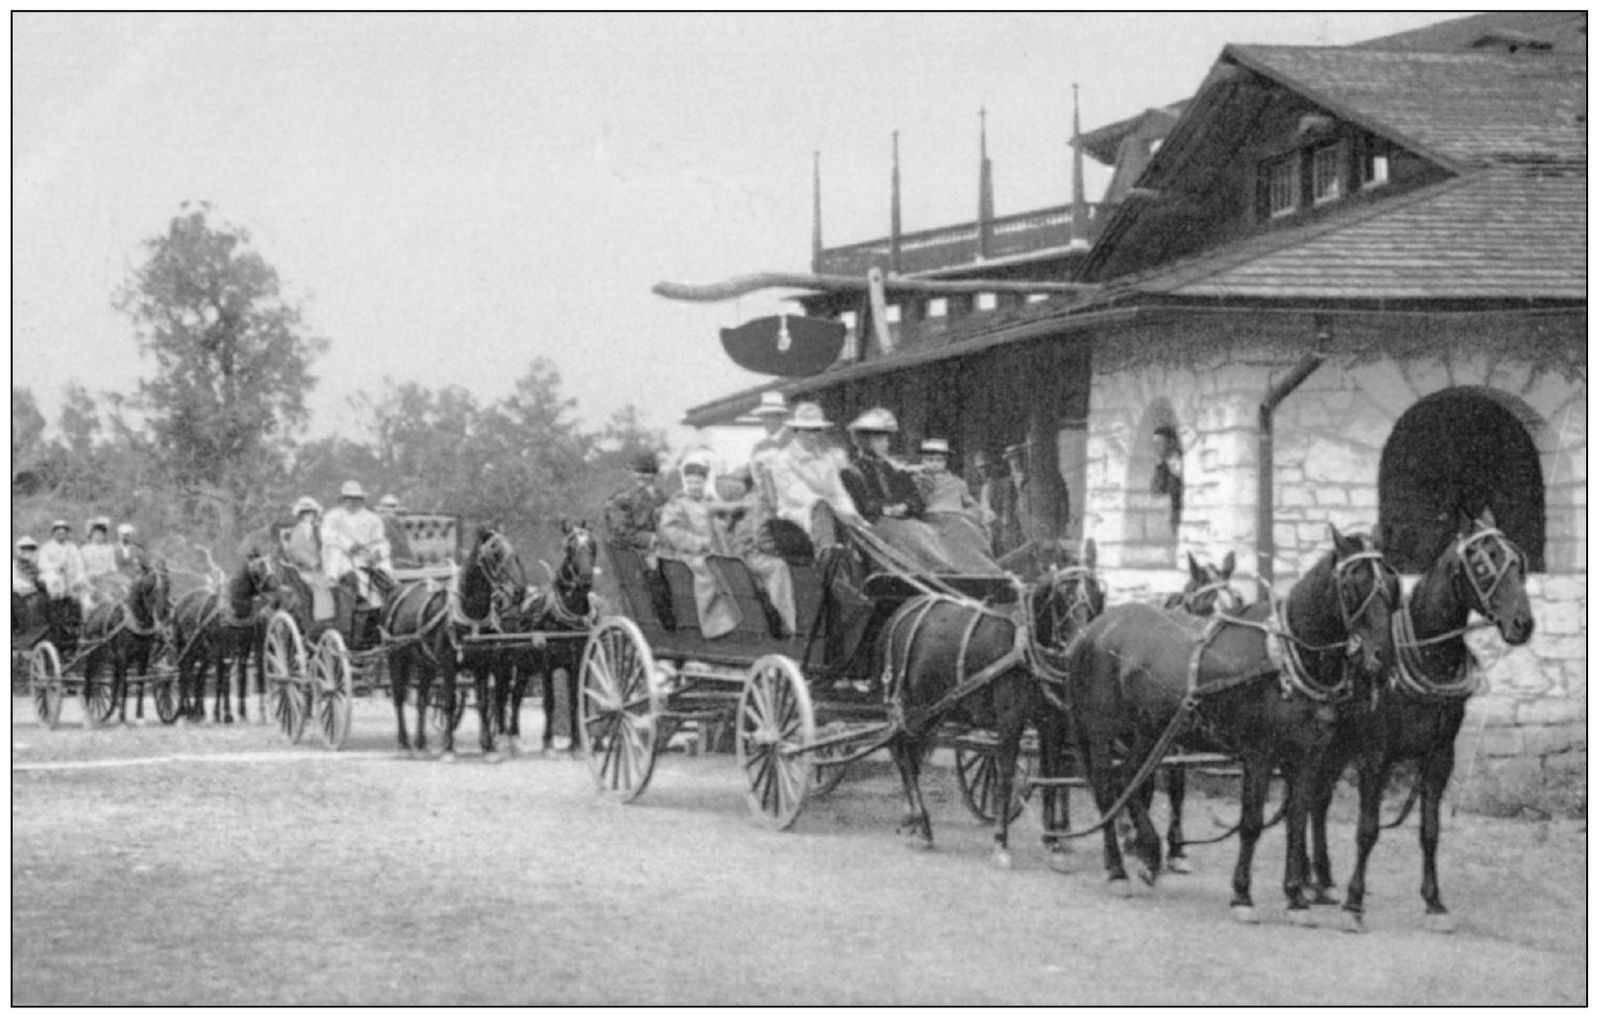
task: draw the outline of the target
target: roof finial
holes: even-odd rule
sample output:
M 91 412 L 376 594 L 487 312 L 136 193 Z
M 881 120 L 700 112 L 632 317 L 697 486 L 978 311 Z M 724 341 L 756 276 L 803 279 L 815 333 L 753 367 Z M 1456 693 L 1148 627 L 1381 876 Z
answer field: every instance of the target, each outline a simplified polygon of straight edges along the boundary
M 994 218 L 994 206 L 992 164 L 987 155 L 986 122 L 986 107 L 980 107 L 980 189 L 978 214 L 979 236 L 979 258 L 987 258 L 990 253 L 992 237 L 992 222 Z
M 1072 198 L 1073 208 L 1069 248 L 1081 250 L 1089 248 L 1089 209 L 1085 197 L 1083 153 L 1079 109 L 1079 86 L 1075 81 L 1072 86 L 1073 96 L 1073 133 Z
M 901 244 L 901 195 L 899 149 L 898 145 L 899 131 L 895 130 L 892 134 L 892 163 L 890 271 L 898 273 L 900 266 Z
M 813 151 L 813 208 L 812 241 L 812 272 L 821 272 L 823 243 L 822 234 L 822 204 L 820 186 L 820 151 Z

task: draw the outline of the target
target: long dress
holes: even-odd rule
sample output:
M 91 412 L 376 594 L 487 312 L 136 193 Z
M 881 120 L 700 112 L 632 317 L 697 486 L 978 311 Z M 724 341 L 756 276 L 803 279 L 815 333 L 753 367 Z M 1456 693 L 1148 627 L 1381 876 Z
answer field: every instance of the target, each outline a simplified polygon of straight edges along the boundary
M 996 575 L 1002 572 L 990 555 L 990 539 L 981 522 L 981 505 L 972 496 L 965 482 L 948 471 L 923 471 L 916 480 L 925 502 L 924 518 L 937 533 L 951 564 L 961 573 Z
M 740 614 L 732 593 L 726 590 L 707 562 L 707 556 L 716 551 L 716 539 L 709 506 L 704 500 L 696 500 L 684 493 L 675 497 L 662 508 L 658 535 L 661 558 L 680 560 L 689 567 L 694 579 L 694 592 L 701 630 L 705 638 L 715 638 L 734 630 L 739 624 Z
M 911 476 L 884 459 L 869 452 L 857 450 L 842 475 L 843 484 L 871 531 L 904 557 L 913 571 L 937 574 L 961 573 L 953 564 L 936 531 L 920 517 L 924 511 L 924 501 Z M 906 509 L 906 517 L 892 517 L 884 515 L 884 507 L 902 503 Z

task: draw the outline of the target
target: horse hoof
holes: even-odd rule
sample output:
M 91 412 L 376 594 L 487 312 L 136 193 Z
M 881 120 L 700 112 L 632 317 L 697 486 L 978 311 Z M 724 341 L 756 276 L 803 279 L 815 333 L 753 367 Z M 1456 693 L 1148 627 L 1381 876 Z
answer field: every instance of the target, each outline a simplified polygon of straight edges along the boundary
M 1152 887 L 1156 885 L 1159 874 L 1159 867 L 1153 867 L 1147 863 L 1141 862 L 1136 869 L 1136 874 L 1143 884 L 1148 887 Z
M 1057 873 L 1067 874 L 1074 871 L 1070 856 L 1064 851 L 1053 851 L 1049 856 L 1049 868 Z
M 1362 915 L 1356 912 L 1344 911 L 1340 927 L 1346 932 L 1356 934 L 1366 933 L 1366 928 Z
M 914 851 L 924 852 L 933 850 L 933 842 L 931 838 L 916 834 L 907 837 L 906 844 L 907 848 Z
M 508 739 L 507 744 L 507 753 L 510 758 L 517 758 L 520 752 L 519 741 L 514 737 Z
M 1235 921 L 1240 924 L 1249 925 L 1257 924 L 1259 919 L 1255 909 L 1250 905 L 1233 905 L 1230 910 Z
M 1456 932 L 1456 924 L 1453 916 L 1447 913 L 1435 913 L 1427 916 L 1427 922 L 1429 930 L 1441 934 L 1450 934 Z
M 998 849 L 991 855 L 991 862 L 996 869 L 1003 870 L 1010 870 L 1013 865 L 1013 858 L 1009 851 L 1002 849 Z
M 1176 874 L 1181 874 L 1185 875 L 1191 873 L 1191 867 L 1188 860 L 1185 856 L 1169 856 L 1166 867 L 1169 872 Z
M 566 750 L 566 757 L 573 761 L 580 761 L 585 759 L 585 755 L 580 747 L 575 745 Z
M 439 754 L 438 759 L 439 763 L 450 764 L 456 762 L 456 754 L 451 750 L 445 750 Z
M 1293 924 L 1300 927 L 1309 928 L 1314 927 L 1315 923 L 1311 911 L 1306 908 L 1300 908 L 1298 909 L 1290 909 L 1287 913 L 1288 920 Z
M 1121 899 L 1131 898 L 1132 894 L 1132 890 L 1130 882 L 1125 878 L 1108 881 L 1107 889 L 1112 896 Z

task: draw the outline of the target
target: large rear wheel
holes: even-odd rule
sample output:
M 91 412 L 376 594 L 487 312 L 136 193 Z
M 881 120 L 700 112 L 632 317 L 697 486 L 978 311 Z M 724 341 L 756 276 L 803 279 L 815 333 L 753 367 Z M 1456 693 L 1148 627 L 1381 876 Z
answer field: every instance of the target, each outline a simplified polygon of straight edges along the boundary
M 790 828 L 803 807 L 816 766 L 810 753 L 799 751 L 816 740 L 815 717 L 807 685 L 797 663 L 788 656 L 774 654 L 762 657 L 751 667 L 742 690 L 736 718 L 736 754 L 745 778 L 747 802 L 754 816 L 779 830 Z
M 47 640 L 42 640 L 32 650 L 29 661 L 29 687 L 38 720 L 46 729 L 55 730 L 59 723 L 63 699 L 63 686 L 60 657 L 55 645 Z
M 114 671 L 96 669 L 92 677 L 86 672 L 82 682 L 81 697 L 85 725 L 93 730 L 103 726 L 115 712 L 114 695 Z
M 963 802 L 976 820 L 986 824 L 994 824 L 1000 816 L 999 768 L 996 742 L 991 738 L 984 740 L 964 738 L 956 743 L 955 753 L 957 777 Z M 1009 824 L 1020 816 L 1025 803 L 1023 792 L 1032 772 L 1032 759 L 1019 750 L 1006 817 Z
M 602 620 L 592 632 L 584 652 L 579 679 L 579 740 L 598 788 L 625 803 L 638 797 L 648 786 L 656 760 L 658 721 L 665 704 L 654 658 L 640 630 L 630 619 L 616 617 Z
M 286 611 L 274 611 L 267 622 L 265 636 L 265 675 L 262 680 L 268 719 L 273 720 L 292 743 L 299 743 L 309 715 L 309 688 L 307 655 L 300 631 L 293 618 Z
M 311 678 L 312 714 L 320 738 L 327 749 L 338 750 L 343 744 L 350 730 L 354 693 L 353 671 L 345 641 L 337 630 L 330 629 L 321 636 L 311 663 Z
M 176 650 L 163 641 L 152 655 L 149 669 L 153 700 L 158 717 L 162 723 L 170 725 L 177 720 L 179 708 L 179 679 L 176 662 Z

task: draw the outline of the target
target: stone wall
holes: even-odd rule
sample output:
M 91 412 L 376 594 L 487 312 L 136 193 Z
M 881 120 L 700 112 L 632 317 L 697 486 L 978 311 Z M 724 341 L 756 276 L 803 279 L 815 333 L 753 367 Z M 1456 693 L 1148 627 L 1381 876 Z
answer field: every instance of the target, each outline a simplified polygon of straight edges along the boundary
M 1491 631 L 1477 632 L 1472 643 L 1485 667 L 1486 691 L 1471 701 L 1459 749 L 1457 781 L 1468 797 L 1500 804 L 1540 777 L 1586 759 L 1586 318 L 1582 313 L 1445 315 L 1167 312 L 1096 337 L 1087 447 L 1085 534 L 1096 538 L 1115 598 L 1152 598 L 1183 579 L 1174 573 L 1188 551 L 1216 562 L 1231 550 L 1239 559 L 1240 588 L 1248 593 L 1256 565 L 1258 408 L 1268 388 L 1316 345 L 1327 360 L 1278 406 L 1274 422 L 1273 525 L 1277 590 L 1285 591 L 1328 547 L 1328 524 L 1347 530 L 1372 531 L 1379 518 L 1379 462 L 1397 419 L 1421 399 L 1451 388 L 1471 388 L 1518 417 L 1534 443 L 1545 488 L 1545 571 L 1528 577 L 1537 630 L 1527 647 L 1507 651 Z M 1139 493 L 1150 481 L 1139 476 L 1149 409 L 1163 399 L 1176 415 L 1185 456 L 1185 513 L 1174 544 L 1150 543 Z

